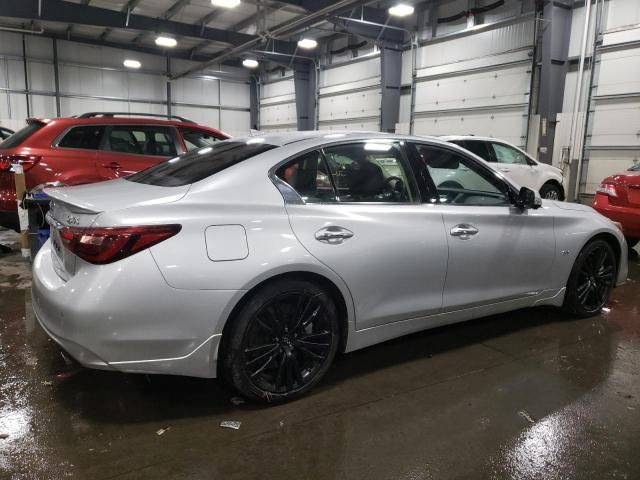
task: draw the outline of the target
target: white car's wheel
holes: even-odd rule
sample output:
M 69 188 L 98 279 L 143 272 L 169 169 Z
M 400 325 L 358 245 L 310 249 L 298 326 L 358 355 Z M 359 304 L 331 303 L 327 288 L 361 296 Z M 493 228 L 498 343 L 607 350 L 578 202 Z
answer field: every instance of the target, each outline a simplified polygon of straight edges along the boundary
M 555 200 L 562 200 L 562 192 L 560 188 L 556 185 L 550 183 L 546 183 L 548 184 L 543 185 L 539 192 L 541 197 L 544 199 Z

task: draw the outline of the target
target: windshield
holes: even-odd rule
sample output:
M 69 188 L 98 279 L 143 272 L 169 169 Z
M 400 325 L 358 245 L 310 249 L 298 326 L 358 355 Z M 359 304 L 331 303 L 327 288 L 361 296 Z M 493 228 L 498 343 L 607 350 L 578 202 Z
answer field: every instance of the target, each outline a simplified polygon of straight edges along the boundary
M 5 149 L 18 147 L 21 144 L 36 132 L 46 125 L 41 122 L 34 122 L 29 123 L 28 125 L 12 135 L 0 144 L 0 149 Z
M 278 146 L 261 143 L 254 143 L 250 144 L 243 142 L 225 141 L 217 144 L 194 150 L 180 157 L 177 157 L 127 177 L 129 181 L 151 185 L 172 187 L 187 185 L 199 181 L 245 160 L 277 147 Z

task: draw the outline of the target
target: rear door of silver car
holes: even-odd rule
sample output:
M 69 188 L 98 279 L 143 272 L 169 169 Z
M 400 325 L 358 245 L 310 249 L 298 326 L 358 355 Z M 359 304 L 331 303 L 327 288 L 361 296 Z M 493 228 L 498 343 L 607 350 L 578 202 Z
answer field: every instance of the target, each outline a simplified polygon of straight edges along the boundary
M 332 145 L 309 152 L 286 164 L 277 171 L 278 180 L 292 186 L 302 198 L 297 202 L 288 200 L 287 209 L 293 230 L 298 239 L 313 256 L 337 273 L 346 283 L 352 295 L 356 313 L 356 329 L 362 329 L 439 312 L 442 306 L 442 286 L 446 278 L 447 242 L 440 213 L 425 212 L 412 170 L 404 153 L 402 142 L 372 140 Z

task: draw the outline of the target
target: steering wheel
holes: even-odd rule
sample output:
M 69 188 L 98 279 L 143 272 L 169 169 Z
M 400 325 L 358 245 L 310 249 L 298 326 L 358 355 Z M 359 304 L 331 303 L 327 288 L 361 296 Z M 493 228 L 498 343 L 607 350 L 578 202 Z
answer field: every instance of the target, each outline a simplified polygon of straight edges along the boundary
M 406 188 L 404 180 L 400 177 L 396 176 L 391 176 L 386 178 L 384 183 L 385 187 L 385 190 L 389 190 L 394 198 L 401 200 L 406 198 Z

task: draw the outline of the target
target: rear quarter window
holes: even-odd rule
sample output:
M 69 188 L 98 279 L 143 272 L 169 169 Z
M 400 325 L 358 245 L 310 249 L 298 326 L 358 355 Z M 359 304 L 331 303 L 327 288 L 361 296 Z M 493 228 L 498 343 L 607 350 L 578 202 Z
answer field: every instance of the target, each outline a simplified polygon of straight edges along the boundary
M 126 179 L 133 182 L 159 186 L 165 186 L 170 187 L 188 185 L 204 179 L 229 167 L 277 147 L 278 146 L 261 143 L 249 144 L 243 142 L 225 141 L 207 147 L 194 150 L 182 156 L 174 158 L 127 177 Z
M 35 122 L 31 121 L 28 125 L 11 136 L 5 140 L 0 144 L 0 149 L 6 149 L 18 147 L 34 134 L 45 126 L 45 123 L 40 122 L 36 121 Z

